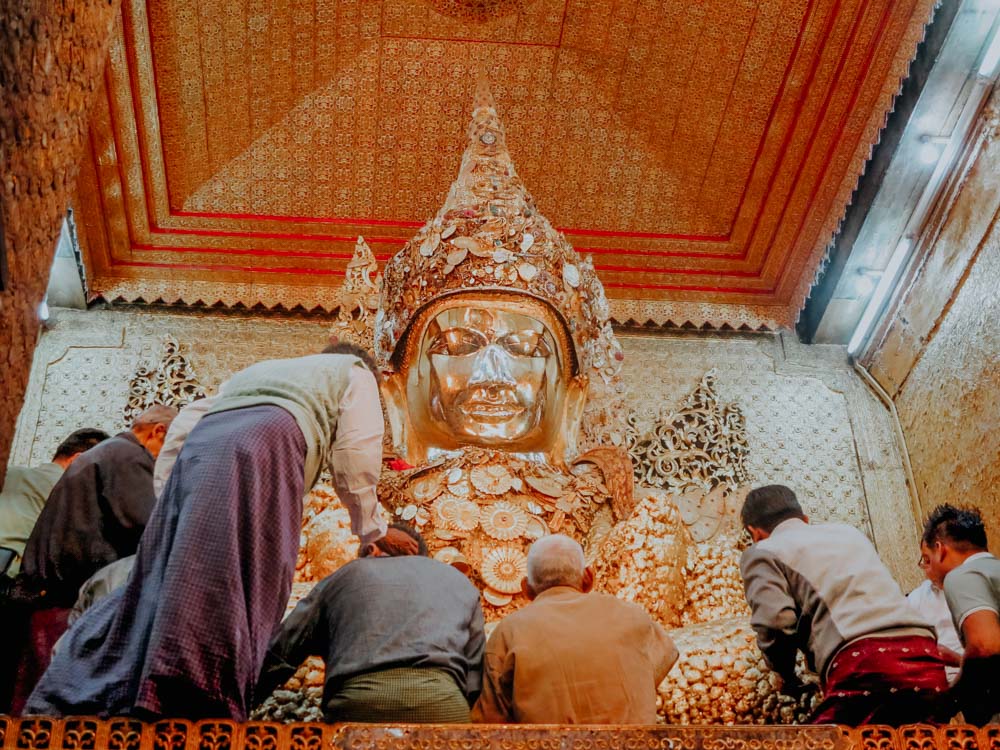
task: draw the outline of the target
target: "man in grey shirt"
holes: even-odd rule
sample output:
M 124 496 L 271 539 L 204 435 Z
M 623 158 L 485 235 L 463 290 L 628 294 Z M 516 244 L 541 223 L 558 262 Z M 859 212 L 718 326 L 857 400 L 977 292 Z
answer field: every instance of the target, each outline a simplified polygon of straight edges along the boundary
M 814 723 L 841 723 L 851 725 L 874 723 L 897 725 L 936 719 L 938 704 L 947 687 L 943 660 L 939 653 L 932 625 L 906 603 L 906 599 L 865 535 L 850 525 L 832 523 L 810 524 L 791 489 L 778 484 L 751 490 L 742 509 L 741 519 L 755 543 L 743 553 L 740 564 L 753 626 L 766 660 L 784 681 L 784 692 L 794 691 L 800 683 L 795 671 L 796 651 L 804 651 L 807 662 L 820 676 L 824 699 L 811 718 Z
M 977 725 L 1000 719 L 1000 685 L 997 680 L 1000 659 L 1000 561 L 987 551 L 987 536 L 982 518 L 978 510 L 971 508 L 959 508 L 946 504 L 934 509 L 926 522 L 922 541 L 927 550 L 929 573 L 933 580 L 943 580 L 943 587 L 949 608 L 965 648 L 963 663 L 955 693 L 966 720 Z
M 255 702 L 262 702 L 272 691 L 290 678 L 308 655 L 322 655 L 326 668 L 323 701 L 324 715 L 327 722 L 350 721 L 386 723 L 468 723 L 470 705 L 481 690 L 484 628 L 479 592 L 459 570 L 428 558 L 426 544 L 418 532 L 400 523 L 391 527 L 409 534 L 419 545 L 418 555 L 381 540 L 361 546 L 360 556 L 321 581 L 286 619 L 270 643 L 255 693 Z

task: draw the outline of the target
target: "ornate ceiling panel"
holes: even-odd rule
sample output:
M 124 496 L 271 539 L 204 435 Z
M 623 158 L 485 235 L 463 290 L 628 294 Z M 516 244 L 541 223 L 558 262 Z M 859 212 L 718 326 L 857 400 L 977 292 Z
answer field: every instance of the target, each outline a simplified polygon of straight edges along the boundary
M 424 0 L 146 0 L 126 0 L 116 28 L 100 101 L 95 109 L 77 206 L 91 290 L 107 299 L 328 308 L 360 233 L 383 262 L 436 211 L 457 171 L 478 70 L 487 73 L 515 163 L 538 205 L 580 252 L 592 254 L 619 321 L 789 327 L 799 311 L 929 17 L 933 0 Z

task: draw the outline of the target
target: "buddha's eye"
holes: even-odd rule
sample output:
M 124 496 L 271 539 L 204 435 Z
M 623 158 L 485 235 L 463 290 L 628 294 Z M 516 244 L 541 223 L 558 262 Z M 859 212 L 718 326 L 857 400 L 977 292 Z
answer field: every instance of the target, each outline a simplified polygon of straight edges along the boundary
M 429 354 L 442 354 L 452 356 L 463 356 L 473 354 L 488 344 L 488 340 L 485 335 L 478 331 L 468 328 L 451 328 L 442 331 L 433 339 L 429 348 Z
M 546 357 L 551 354 L 551 350 L 546 341 L 543 333 L 529 329 L 529 330 L 511 332 L 502 337 L 498 343 L 507 351 L 514 356 L 531 357 Z

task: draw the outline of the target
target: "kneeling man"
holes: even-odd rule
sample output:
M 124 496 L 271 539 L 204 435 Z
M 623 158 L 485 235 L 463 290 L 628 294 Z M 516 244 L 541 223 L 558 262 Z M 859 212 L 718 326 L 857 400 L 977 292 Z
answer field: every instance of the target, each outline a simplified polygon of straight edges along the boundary
M 482 693 L 473 711 L 473 721 L 485 723 L 589 724 L 656 724 L 656 689 L 679 656 L 670 636 L 640 607 L 604 593 L 590 593 L 594 583 L 593 571 L 587 567 L 581 545 L 567 536 L 556 534 L 538 540 L 529 548 L 525 589 L 532 603 L 500 621 L 487 643 Z
M 326 666 L 323 703 L 326 722 L 419 723 L 468 723 L 470 703 L 480 691 L 482 654 L 485 640 L 479 592 L 459 570 L 428 558 L 426 545 L 419 533 L 402 523 L 390 526 L 416 540 L 419 552 L 392 543 L 393 535 L 363 546 L 358 557 L 323 580 L 294 608 L 270 643 L 255 694 L 258 704 L 291 677 L 308 655 L 322 655 Z
M 782 485 L 771 485 L 750 491 L 741 512 L 741 521 L 755 542 L 743 554 L 740 565 L 757 640 L 768 662 L 784 681 L 783 692 L 792 693 L 802 689 L 795 671 L 796 651 L 803 649 L 810 667 L 819 673 L 824 696 L 812 719 L 813 723 L 867 724 L 872 723 L 895 725 L 933 720 L 941 710 L 938 705 L 948 684 L 932 626 L 910 606 L 867 537 L 852 526 L 836 523 L 810 524 L 792 491 Z

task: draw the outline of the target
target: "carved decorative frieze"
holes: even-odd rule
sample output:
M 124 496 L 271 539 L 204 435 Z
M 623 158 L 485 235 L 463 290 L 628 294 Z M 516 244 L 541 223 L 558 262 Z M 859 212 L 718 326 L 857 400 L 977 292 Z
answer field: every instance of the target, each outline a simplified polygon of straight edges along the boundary
M 664 410 L 648 429 L 642 431 L 639 415 L 633 412 L 628 418 L 626 446 L 633 460 L 636 482 L 678 492 L 694 487 L 709 492 L 720 485 L 734 489 L 751 481 L 746 459 L 750 450 L 746 433 L 746 420 L 737 404 L 722 402 L 715 390 L 716 370 L 711 370 L 705 374 L 697 388 L 689 394 L 679 410 Z
M 854 728 L 831 726 L 610 726 L 594 727 L 570 726 L 412 725 L 239 723 L 217 720 L 200 721 L 170 720 L 149 724 L 121 718 L 104 720 L 88 717 L 58 720 L 41 717 L 18 719 L 0 716 L 0 747 L 4 750 L 89 750 L 94 747 L 115 750 L 363 750 L 464 750 L 471 747 L 489 747 L 513 750 L 566 747 L 582 750 L 702 750 L 725 747 L 737 750 L 919 750 L 946 748 L 958 750 L 994 750 L 1000 747 L 1000 724 L 981 728 L 958 723 L 942 726 L 908 725 L 897 729 L 876 725 Z
M 203 398 L 206 394 L 188 360 L 180 351 L 180 345 L 175 338 L 169 335 L 163 338 L 163 354 L 155 366 L 144 366 L 137 369 L 129 382 L 128 400 L 124 408 L 124 422 L 130 424 L 143 411 L 151 406 L 158 404 L 180 408 L 199 398 Z

